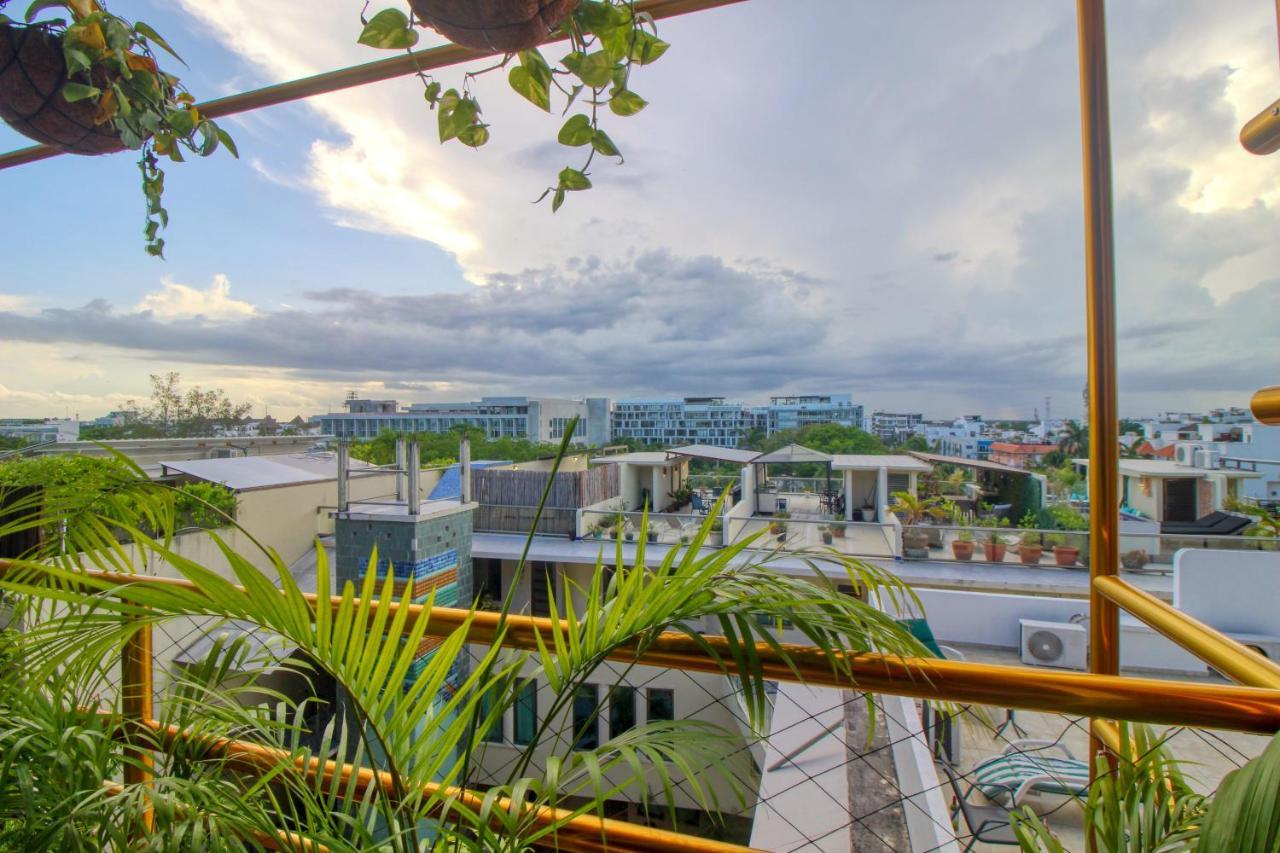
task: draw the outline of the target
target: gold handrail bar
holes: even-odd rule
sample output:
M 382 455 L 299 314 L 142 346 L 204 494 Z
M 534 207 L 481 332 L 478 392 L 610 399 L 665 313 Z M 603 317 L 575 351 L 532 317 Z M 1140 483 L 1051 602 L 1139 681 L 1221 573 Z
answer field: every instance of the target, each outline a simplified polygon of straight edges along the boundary
M 255 772 L 275 770 L 281 762 L 291 761 L 312 781 L 319 779 L 324 786 L 338 785 L 337 790 L 348 790 L 347 783 L 353 775 L 357 777 L 356 790 L 365 790 L 375 783 L 388 797 L 398 798 L 397 788 L 390 773 L 313 757 L 305 762 L 287 751 L 246 741 L 197 734 L 151 719 L 142 723 L 153 732 L 164 749 L 170 752 L 178 743 L 196 744 L 227 759 L 234 766 Z M 572 851 L 594 851 L 604 846 L 618 853 L 648 853 L 652 851 L 671 851 L 675 853 L 753 853 L 751 848 L 591 815 L 581 815 L 569 819 L 550 836 L 558 849 Z M 426 795 L 442 794 L 445 800 L 455 800 L 467 809 L 479 810 L 485 794 L 454 787 L 428 783 L 422 789 Z M 571 812 L 565 809 L 539 807 L 533 810 L 536 824 L 546 826 L 566 819 Z M 497 811 L 507 811 L 513 806 L 509 798 L 498 798 Z
M 1280 665 L 1163 601 L 1117 577 L 1098 577 L 1092 581 L 1098 592 L 1149 626 L 1236 682 L 1248 686 L 1280 690 Z
M 1269 386 L 1259 390 L 1252 396 L 1250 405 L 1252 413 L 1257 420 L 1268 425 L 1280 425 L 1280 386 Z
M 197 104 L 197 109 L 208 118 L 218 118 L 369 84 L 468 62 L 502 55 L 501 51 L 471 49 L 449 43 L 303 78 L 231 95 Z M 646 13 L 658 19 L 730 5 L 744 0 L 640 0 L 635 5 L 637 13 Z M 39 145 L 0 154 L 0 169 L 15 167 L 58 156 L 67 152 L 53 146 Z M 544 44 L 560 41 L 562 37 L 552 36 Z
M 830 658 L 814 647 L 780 643 L 784 655 L 765 642 L 757 645 L 756 656 L 764 673 L 769 679 L 930 699 L 945 700 L 1172 725 L 1188 725 L 1270 734 L 1280 731 L 1280 690 L 1082 673 L 927 658 L 902 658 L 872 652 L 843 657 L 848 673 L 840 671 Z M 716 674 L 733 665 L 725 639 L 708 636 L 696 640 L 672 631 L 644 644 L 643 650 L 632 643 L 610 654 L 613 660 L 659 667 Z M 499 626 L 499 613 L 431 607 L 426 634 L 443 638 L 469 622 L 468 641 L 492 644 Z M 546 617 L 508 616 L 501 645 L 535 651 L 539 639 L 549 644 L 552 621 Z M 171 585 L 199 589 L 187 580 L 93 571 L 85 574 L 86 581 L 108 592 L 113 587 L 136 584 Z M 427 607 L 410 604 L 410 621 L 418 619 Z M 40 572 L 39 565 L 24 565 L 8 571 Z M 393 616 L 401 604 L 375 603 L 374 608 L 388 607 Z M 322 605 L 322 597 L 306 595 L 313 608 Z M 334 609 L 340 607 L 341 597 L 332 595 L 327 603 Z M 711 656 L 706 645 L 722 656 L 720 662 Z M 5 574 L 6 562 L 0 560 L 0 578 Z

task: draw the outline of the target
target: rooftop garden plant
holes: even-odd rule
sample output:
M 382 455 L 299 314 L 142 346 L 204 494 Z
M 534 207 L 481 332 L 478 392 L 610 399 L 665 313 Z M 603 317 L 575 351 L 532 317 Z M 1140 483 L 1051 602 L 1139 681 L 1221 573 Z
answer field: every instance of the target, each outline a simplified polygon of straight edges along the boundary
M 426 104 L 437 114 L 439 140 L 479 148 L 490 140 L 490 127 L 472 87 L 482 75 L 505 71 L 508 85 L 537 109 L 564 117 L 555 138 L 561 145 L 584 152 L 577 164 L 565 166 L 536 201 L 550 197 L 552 212 L 559 210 L 569 193 L 591 189 L 591 167 L 597 155 L 623 161 L 620 149 L 602 126 L 602 116 L 625 118 L 641 112 L 648 102 L 632 88 L 632 71 L 660 59 L 670 45 L 657 36 L 655 20 L 649 14 L 636 11 L 633 0 L 545 0 L 537 4 L 511 3 L 477 3 L 470 0 L 408 0 L 407 7 L 391 7 L 363 17 L 359 43 L 379 49 L 408 50 L 419 44 L 419 28 L 430 27 L 453 43 L 502 56 L 495 64 L 463 75 L 461 84 L 446 87 L 429 73 L 420 72 Z M 550 60 L 538 46 L 555 38 L 568 41 L 567 49 L 556 59 L 557 48 L 545 44 Z
M 130 149 L 139 152 L 138 163 L 146 206 L 144 233 L 146 252 L 163 258 L 165 241 L 158 235 L 170 219 L 163 205 L 165 178 L 162 161 L 182 162 L 184 150 L 199 157 L 211 156 L 221 145 L 238 157 L 233 138 L 200 111 L 178 77 L 160 68 L 156 48 L 183 62 L 164 38 L 145 22 L 133 22 L 113 14 L 95 0 L 34 0 L 20 22 L 3 13 L 11 0 L 0 0 L 0 117 L 18 132 L 69 153 L 92 155 Z

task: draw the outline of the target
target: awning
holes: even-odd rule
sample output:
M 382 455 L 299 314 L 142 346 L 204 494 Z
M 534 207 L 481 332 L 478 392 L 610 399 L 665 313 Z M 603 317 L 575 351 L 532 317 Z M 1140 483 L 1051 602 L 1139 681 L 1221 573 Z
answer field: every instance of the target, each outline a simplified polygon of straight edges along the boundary
M 910 455 L 927 462 L 938 464 L 946 464 L 983 470 L 1028 476 L 1034 472 L 986 460 L 980 460 L 929 453 L 912 451 Z
M 751 460 L 755 464 L 821 463 L 828 464 L 832 462 L 833 456 L 796 444 L 790 444 L 770 453 L 758 456 Z
M 702 459 L 744 465 L 754 461 L 760 455 L 758 451 L 697 444 L 671 449 L 671 453 L 692 458 Z

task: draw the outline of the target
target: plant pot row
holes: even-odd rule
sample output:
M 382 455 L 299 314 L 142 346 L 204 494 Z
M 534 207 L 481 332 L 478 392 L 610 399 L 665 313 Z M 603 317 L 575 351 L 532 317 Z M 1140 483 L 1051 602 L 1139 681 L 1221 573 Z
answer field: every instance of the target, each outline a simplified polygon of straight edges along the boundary
M 1071 567 L 1076 565 L 1079 558 L 1079 548 L 1067 546 L 1056 546 L 1052 549 L 1056 565 L 1063 567 Z M 1039 564 L 1043 555 L 1043 546 L 1021 545 L 1015 546 L 1022 564 L 1033 565 Z M 953 555 L 956 561 L 968 561 L 972 559 L 976 549 L 976 543 L 972 541 L 955 540 L 951 544 Z M 1004 543 L 995 543 L 987 542 L 982 545 L 985 559 L 990 562 L 1003 562 L 1008 546 Z

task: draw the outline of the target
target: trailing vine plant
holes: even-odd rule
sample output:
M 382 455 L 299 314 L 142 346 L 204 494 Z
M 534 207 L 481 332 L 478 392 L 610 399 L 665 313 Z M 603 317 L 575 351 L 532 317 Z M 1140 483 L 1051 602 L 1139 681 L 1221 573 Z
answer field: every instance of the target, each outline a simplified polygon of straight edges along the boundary
M 480 103 L 472 91 L 473 82 L 482 75 L 506 69 L 509 86 L 536 107 L 550 114 L 554 108 L 567 117 L 556 136 L 559 144 L 585 152 L 578 166 L 565 166 L 536 201 L 550 197 L 553 213 L 562 206 L 568 193 L 591 189 L 590 169 L 596 155 L 624 160 L 618 147 L 600 123 L 603 112 L 622 118 L 640 113 L 648 102 L 630 87 L 633 68 L 657 61 L 670 45 L 658 37 L 654 17 L 636 9 L 633 0 L 581 0 L 550 39 L 566 38 L 570 49 L 553 65 L 538 47 L 504 54 L 496 64 L 464 75 L 461 88 L 445 88 L 428 73 L 420 71 L 426 102 L 437 114 L 440 143 L 453 140 L 476 149 L 490 139 L 489 125 L 483 121 Z M 363 14 L 359 43 L 375 48 L 411 50 L 419 41 L 418 28 L 428 25 L 413 12 L 389 7 L 369 17 Z
M 220 145 L 239 158 L 233 138 L 195 106 L 195 100 L 178 78 L 160 68 L 153 46 L 186 64 L 161 35 L 145 22 L 132 22 L 110 13 L 96 0 L 35 0 L 26 11 L 22 25 L 2 13 L 9 0 L 0 0 L 0 28 L 23 27 L 42 32 L 58 40 L 67 71 L 61 93 L 69 105 L 87 101 L 95 106 L 92 121 L 97 125 L 109 124 L 123 147 L 140 152 L 138 164 L 146 203 L 145 248 L 148 255 L 163 257 L 165 241 L 158 235 L 170 218 L 162 203 L 166 177 L 161 162 L 183 162 L 182 149 L 203 157 L 213 154 Z M 55 17 L 41 17 L 52 12 Z

